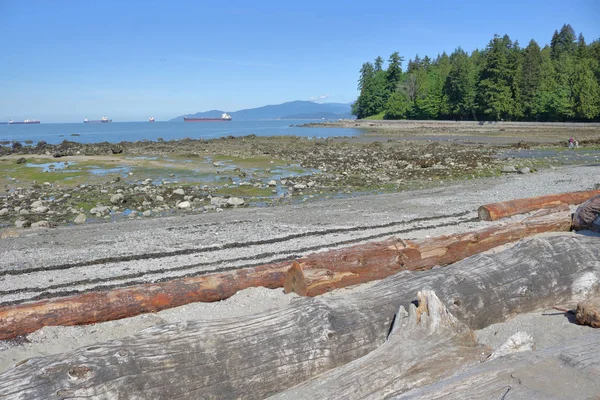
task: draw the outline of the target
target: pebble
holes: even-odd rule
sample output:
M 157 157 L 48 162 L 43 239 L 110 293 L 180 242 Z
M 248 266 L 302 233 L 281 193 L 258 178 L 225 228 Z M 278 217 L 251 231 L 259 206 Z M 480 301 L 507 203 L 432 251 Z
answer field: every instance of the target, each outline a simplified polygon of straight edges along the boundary
M 530 172 L 530 168 L 526 167 L 522 167 L 524 168 L 519 169 L 518 173 L 521 174 L 526 174 Z
M 185 193 L 183 189 L 179 188 L 180 189 L 173 190 L 173 192 L 172 193 L 176 195 L 181 195 L 181 196 L 185 195 Z
M 39 200 L 32 202 L 30 207 L 33 209 L 35 209 L 39 207 L 43 206 L 43 202 Z
M 0 216 L 3 216 L 8 214 L 9 212 L 8 208 L 2 208 L 4 209 L 0 209 Z

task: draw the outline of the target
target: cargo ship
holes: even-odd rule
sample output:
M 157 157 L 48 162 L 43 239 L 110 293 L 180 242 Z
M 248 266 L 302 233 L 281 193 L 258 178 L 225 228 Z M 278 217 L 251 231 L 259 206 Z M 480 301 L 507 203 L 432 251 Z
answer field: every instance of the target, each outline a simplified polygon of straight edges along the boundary
M 155 121 L 154 117 L 150 117 L 149 120 L 149 122 L 155 122 Z
M 16 121 L 10 120 L 9 119 L 8 124 L 40 124 L 40 121 L 38 120 L 34 120 L 27 119 L 23 121 Z
M 232 118 L 229 114 L 225 113 L 224 112 L 220 118 L 202 118 L 190 117 L 184 116 L 183 118 L 185 122 L 201 122 L 230 121 L 233 119 Z
M 107 118 L 108 117 L 103 117 L 99 120 L 88 120 L 86 117 L 83 122 L 86 123 L 108 123 L 112 122 L 112 120 Z

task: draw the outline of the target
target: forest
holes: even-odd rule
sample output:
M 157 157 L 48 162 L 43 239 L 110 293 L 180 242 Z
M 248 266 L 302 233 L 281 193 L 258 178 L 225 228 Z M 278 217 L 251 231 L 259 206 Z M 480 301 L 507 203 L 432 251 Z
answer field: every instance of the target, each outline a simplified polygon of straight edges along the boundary
M 351 108 L 356 118 L 386 119 L 509 121 L 576 121 L 583 122 L 600 121 L 600 38 L 587 44 L 582 33 L 577 36 L 571 25 L 565 24 L 560 30 L 555 31 L 549 44 L 542 47 L 532 39 L 524 48 L 507 36 L 495 35 L 484 49 L 474 50 L 470 55 L 459 46 L 450 56 L 444 52 L 434 58 L 414 56 L 403 69 L 404 58 L 398 51 L 390 55 L 386 65 L 381 57 L 362 65 L 358 85 L 360 95 Z

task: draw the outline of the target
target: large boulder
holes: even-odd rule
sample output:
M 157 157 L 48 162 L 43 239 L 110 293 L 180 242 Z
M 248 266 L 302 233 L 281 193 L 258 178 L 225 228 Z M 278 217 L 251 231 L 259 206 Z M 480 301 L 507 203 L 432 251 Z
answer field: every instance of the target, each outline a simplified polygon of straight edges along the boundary
M 573 217 L 573 230 L 589 230 L 600 233 L 600 195 L 596 195 L 578 207 Z

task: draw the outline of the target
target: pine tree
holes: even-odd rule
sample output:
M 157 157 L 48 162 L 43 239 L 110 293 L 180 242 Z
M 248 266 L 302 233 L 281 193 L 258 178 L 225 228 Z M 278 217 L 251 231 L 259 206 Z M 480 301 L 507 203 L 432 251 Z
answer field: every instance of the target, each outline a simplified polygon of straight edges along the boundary
M 576 119 L 584 121 L 591 121 L 600 116 L 600 86 L 594 75 L 592 65 L 593 61 L 586 59 L 576 65 L 575 69 L 573 90 L 574 102 L 574 111 Z
M 512 94 L 510 84 L 510 72 L 508 62 L 506 42 L 497 35 L 489 42 L 484 59 L 484 65 L 480 77 L 478 88 L 478 100 L 481 110 L 486 118 L 492 120 L 498 120 L 506 118 L 511 115 L 512 107 Z
M 526 48 L 525 48 L 523 56 L 523 70 L 521 80 L 521 91 L 524 115 L 528 117 L 528 119 L 534 119 L 535 109 L 535 98 L 540 83 L 541 65 L 542 60 L 541 55 L 541 50 L 538 44 L 533 40 L 531 40 Z
M 388 62 L 388 67 L 386 72 L 387 86 L 388 92 L 393 93 L 397 88 L 398 84 L 401 80 L 402 74 L 402 63 L 404 59 L 398 52 L 394 52 L 394 53 L 390 55 Z
M 444 95 L 447 99 L 450 113 L 452 117 L 460 119 L 467 119 L 474 117 L 475 105 L 475 89 L 476 79 L 474 67 L 467 53 L 459 47 L 450 56 L 450 61 L 451 67 L 444 86 Z

